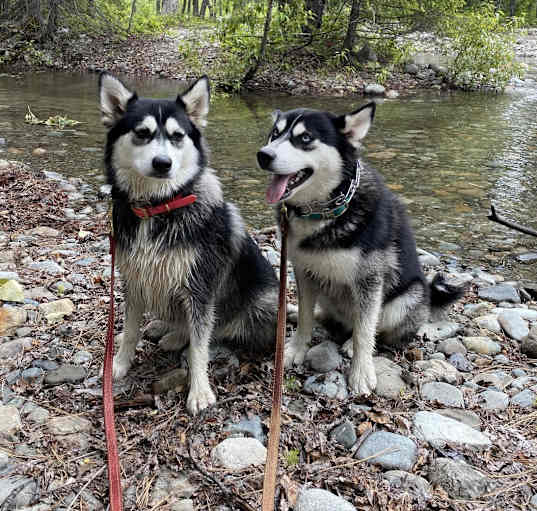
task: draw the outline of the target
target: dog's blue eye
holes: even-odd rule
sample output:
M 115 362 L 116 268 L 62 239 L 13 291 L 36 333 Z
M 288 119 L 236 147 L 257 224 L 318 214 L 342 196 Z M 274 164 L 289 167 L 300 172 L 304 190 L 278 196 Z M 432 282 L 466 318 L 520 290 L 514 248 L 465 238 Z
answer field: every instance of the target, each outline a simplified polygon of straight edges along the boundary
M 151 131 L 147 128 L 142 128 L 140 129 L 135 131 L 136 136 L 141 139 L 149 139 L 151 136 Z
M 307 144 L 311 142 L 312 141 L 312 137 L 309 134 L 305 133 L 303 135 L 302 133 L 301 139 L 302 143 Z
M 184 137 L 184 133 L 177 131 L 170 135 L 170 139 L 173 141 L 177 142 L 181 141 Z

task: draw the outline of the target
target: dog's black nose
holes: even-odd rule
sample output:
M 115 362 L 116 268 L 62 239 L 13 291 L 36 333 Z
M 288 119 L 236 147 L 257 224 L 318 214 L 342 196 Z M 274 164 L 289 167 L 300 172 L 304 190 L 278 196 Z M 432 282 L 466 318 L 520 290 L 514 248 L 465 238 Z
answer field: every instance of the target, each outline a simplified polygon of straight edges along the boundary
M 152 163 L 153 168 L 156 172 L 164 174 L 170 170 L 172 165 L 172 159 L 167 156 L 157 156 L 153 158 Z
M 270 165 L 275 158 L 276 154 L 272 150 L 268 149 L 264 149 L 257 152 L 257 158 L 259 165 L 262 169 L 268 169 Z

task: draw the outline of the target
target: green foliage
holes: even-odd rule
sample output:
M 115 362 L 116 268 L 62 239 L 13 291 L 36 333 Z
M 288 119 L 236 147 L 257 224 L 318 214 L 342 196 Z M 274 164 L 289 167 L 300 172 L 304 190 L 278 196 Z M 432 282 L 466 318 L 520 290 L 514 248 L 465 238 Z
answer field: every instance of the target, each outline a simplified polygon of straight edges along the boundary
M 502 22 L 501 12 L 495 12 L 494 7 L 488 3 L 477 8 L 457 13 L 453 16 L 444 20 L 443 31 L 450 39 L 450 51 L 454 56 L 449 65 L 449 69 L 455 84 L 464 89 L 471 90 L 483 87 L 489 87 L 500 90 L 504 89 L 511 78 L 522 74 L 522 66 L 515 61 L 514 54 L 515 30 L 519 24 L 519 19 L 513 18 Z
M 293 376 L 289 376 L 291 377 L 286 377 L 284 381 L 284 386 L 287 392 L 294 392 L 299 390 L 301 386 L 300 382 Z
M 292 467 L 298 464 L 299 462 L 299 450 L 297 449 L 292 449 L 288 451 L 286 456 L 285 459 L 287 467 Z
M 27 109 L 29 110 L 25 116 L 25 122 L 31 124 L 38 124 L 56 128 L 61 129 L 74 126 L 80 124 L 80 122 L 60 115 L 52 116 L 45 120 L 40 119 L 33 114 L 28 104 Z

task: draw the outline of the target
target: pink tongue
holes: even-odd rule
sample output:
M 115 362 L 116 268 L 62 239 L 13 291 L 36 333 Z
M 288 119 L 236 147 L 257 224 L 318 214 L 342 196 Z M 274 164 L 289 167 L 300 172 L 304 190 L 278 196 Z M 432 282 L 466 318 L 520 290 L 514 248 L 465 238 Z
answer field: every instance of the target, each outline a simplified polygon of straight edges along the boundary
M 278 202 L 283 195 L 285 191 L 288 181 L 292 175 L 274 175 L 274 176 L 267 190 L 266 194 L 267 202 L 271 204 Z

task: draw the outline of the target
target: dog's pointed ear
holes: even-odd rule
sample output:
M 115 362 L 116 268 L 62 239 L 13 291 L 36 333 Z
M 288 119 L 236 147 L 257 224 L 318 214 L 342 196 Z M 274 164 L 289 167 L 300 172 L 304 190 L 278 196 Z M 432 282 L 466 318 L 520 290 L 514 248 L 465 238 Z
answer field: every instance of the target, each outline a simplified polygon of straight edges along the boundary
M 177 98 L 177 102 L 182 102 L 185 108 L 187 114 L 197 127 L 201 129 L 205 127 L 207 123 L 207 116 L 209 111 L 210 93 L 210 88 L 208 76 L 203 76 L 191 85 L 189 89 Z
M 276 123 L 279 118 L 281 115 L 281 111 L 277 109 L 270 113 L 273 123 Z
M 100 104 L 102 117 L 101 117 L 103 124 L 110 129 L 125 113 L 129 102 L 137 98 L 136 94 L 128 89 L 120 80 L 106 72 L 100 74 L 99 83 Z
M 373 101 L 361 107 L 357 110 L 348 114 L 341 116 L 336 119 L 336 124 L 338 128 L 346 137 L 351 144 L 355 147 L 359 147 L 360 141 L 365 137 L 371 126 L 374 117 L 376 105 Z

